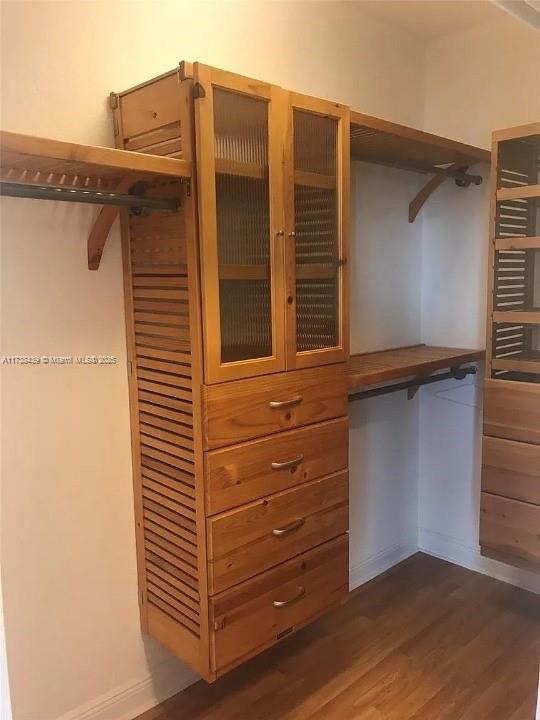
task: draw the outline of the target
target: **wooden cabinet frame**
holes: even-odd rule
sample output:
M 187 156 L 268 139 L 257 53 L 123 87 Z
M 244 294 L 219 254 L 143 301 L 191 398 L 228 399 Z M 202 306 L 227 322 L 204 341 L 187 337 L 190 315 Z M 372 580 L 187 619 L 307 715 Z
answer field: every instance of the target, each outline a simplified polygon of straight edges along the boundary
M 194 79 L 200 89 L 195 104 L 197 161 L 199 195 L 199 226 L 203 305 L 203 331 L 206 354 L 205 377 L 207 383 L 212 383 L 260 375 L 285 369 L 285 345 L 284 312 L 285 295 L 283 269 L 283 223 L 283 181 L 281 169 L 283 122 L 283 91 L 275 86 L 195 63 L 194 68 Z M 272 356 L 267 357 L 223 363 L 221 359 L 221 347 L 217 229 L 215 175 L 213 92 L 214 87 L 265 100 L 269 103 L 268 116 L 268 144 L 270 243 Z
M 347 361 L 349 353 L 349 312 L 348 308 L 349 286 L 348 280 L 349 276 L 348 260 L 349 246 L 350 209 L 350 112 L 347 106 L 297 93 L 289 92 L 288 97 L 287 122 L 284 157 L 285 189 L 285 231 L 287 242 L 285 257 L 285 271 L 287 300 L 286 307 L 286 337 L 287 369 L 304 368 Z M 338 297 L 338 344 L 334 347 L 298 352 L 296 334 L 297 316 L 296 293 L 296 274 L 294 240 L 295 222 L 294 191 L 295 180 L 294 157 L 294 137 L 293 116 L 295 108 L 338 120 L 336 154 L 336 186 L 338 201 L 337 215 L 338 219 L 338 259 L 339 264 L 337 293 Z

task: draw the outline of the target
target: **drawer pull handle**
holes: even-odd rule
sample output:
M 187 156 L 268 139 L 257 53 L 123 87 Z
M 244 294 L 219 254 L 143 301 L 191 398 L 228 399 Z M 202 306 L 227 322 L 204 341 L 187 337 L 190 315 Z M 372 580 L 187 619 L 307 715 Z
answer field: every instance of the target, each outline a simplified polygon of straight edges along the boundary
M 277 528 L 272 530 L 272 534 L 275 536 L 280 537 L 287 535 L 303 526 L 305 522 L 304 518 L 300 518 L 292 522 L 286 526 L 282 528 Z
M 288 400 L 278 401 L 270 401 L 269 404 L 270 408 L 275 409 L 284 409 L 292 407 L 297 405 L 302 402 L 302 396 L 296 396 Z
M 277 600 L 273 601 L 273 606 L 276 608 L 282 608 L 287 606 L 301 599 L 305 596 L 305 588 L 301 586 L 298 590 L 297 594 L 293 597 L 286 600 L 281 601 Z
M 301 463 L 304 459 L 304 455 L 300 454 L 299 456 L 290 460 L 282 462 L 272 462 L 270 467 L 274 470 L 279 470 L 291 468 L 295 467 Z

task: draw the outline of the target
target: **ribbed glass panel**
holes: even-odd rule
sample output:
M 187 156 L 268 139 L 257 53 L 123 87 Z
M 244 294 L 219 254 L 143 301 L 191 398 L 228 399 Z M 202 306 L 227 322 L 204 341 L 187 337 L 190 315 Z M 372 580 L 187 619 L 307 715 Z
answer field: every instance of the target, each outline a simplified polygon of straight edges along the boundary
M 262 100 L 215 88 L 213 92 L 216 172 L 216 203 L 218 246 L 221 337 L 221 359 L 223 363 L 272 356 L 272 346 L 268 152 L 268 104 Z
M 305 351 L 337 346 L 339 340 L 339 305 L 338 301 L 339 237 L 337 171 L 337 120 L 294 109 L 293 121 L 294 125 L 295 213 L 295 257 L 296 267 L 297 351 Z

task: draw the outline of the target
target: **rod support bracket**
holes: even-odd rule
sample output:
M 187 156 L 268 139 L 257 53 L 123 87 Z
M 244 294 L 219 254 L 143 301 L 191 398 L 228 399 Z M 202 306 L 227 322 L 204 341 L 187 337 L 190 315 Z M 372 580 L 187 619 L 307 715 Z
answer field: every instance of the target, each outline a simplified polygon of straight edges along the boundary
M 479 185 L 483 182 L 482 176 L 469 174 L 467 165 L 453 163 L 444 170 L 440 169 L 425 185 L 416 195 L 409 205 L 409 223 L 413 223 L 418 215 L 421 209 L 431 195 L 443 184 L 445 180 L 453 178 L 458 187 L 468 187 L 472 184 Z

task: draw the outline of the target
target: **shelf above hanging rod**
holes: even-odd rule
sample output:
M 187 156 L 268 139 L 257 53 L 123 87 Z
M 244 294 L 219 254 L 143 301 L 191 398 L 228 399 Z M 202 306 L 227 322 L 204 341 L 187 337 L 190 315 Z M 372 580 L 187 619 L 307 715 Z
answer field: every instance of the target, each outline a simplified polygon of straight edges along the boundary
M 451 379 L 460 380 L 464 379 L 468 375 L 472 375 L 477 373 L 477 369 L 474 365 L 464 367 L 456 367 L 447 372 L 437 374 L 421 378 L 414 378 L 410 380 L 385 386 L 368 389 L 356 392 L 350 392 L 348 398 L 349 402 L 359 400 L 367 399 L 405 390 L 408 390 L 408 398 L 412 399 L 416 393 L 420 386 L 431 384 Z
M 482 175 L 468 173 L 468 168 L 482 162 L 489 163 L 491 155 L 490 151 L 358 112 L 351 111 L 350 144 L 352 157 L 365 162 L 432 176 L 411 202 L 409 208 L 409 222 L 412 223 L 429 197 L 446 179 L 454 179 L 459 187 L 482 184 Z
M 413 376 L 417 378 L 429 376 L 436 371 L 460 366 L 466 363 L 481 362 L 484 358 L 485 354 L 484 350 L 467 349 L 424 345 L 419 344 L 414 346 L 399 347 L 381 351 L 358 354 L 352 354 L 349 359 L 348 373 L 349 381 L 349 391 L 354 392 L 364 387 L 395 380 L 405 380 Z
M 5 196 L 47 200 L 92 203 L 102 205 L 88 238 L 88 268 L 94 270 L 98 269 L 106 240 L 121 207 L 128 207 L 151 210 L 177 210 L 180 203 L 179 183 L 191 178 L 192 163 L 181 159 L 104 147 L 78 144 L 16 133 L 1 131 L 0 194 Z M 147 193 L 146 188 L 161 186 L 158 192 Z

